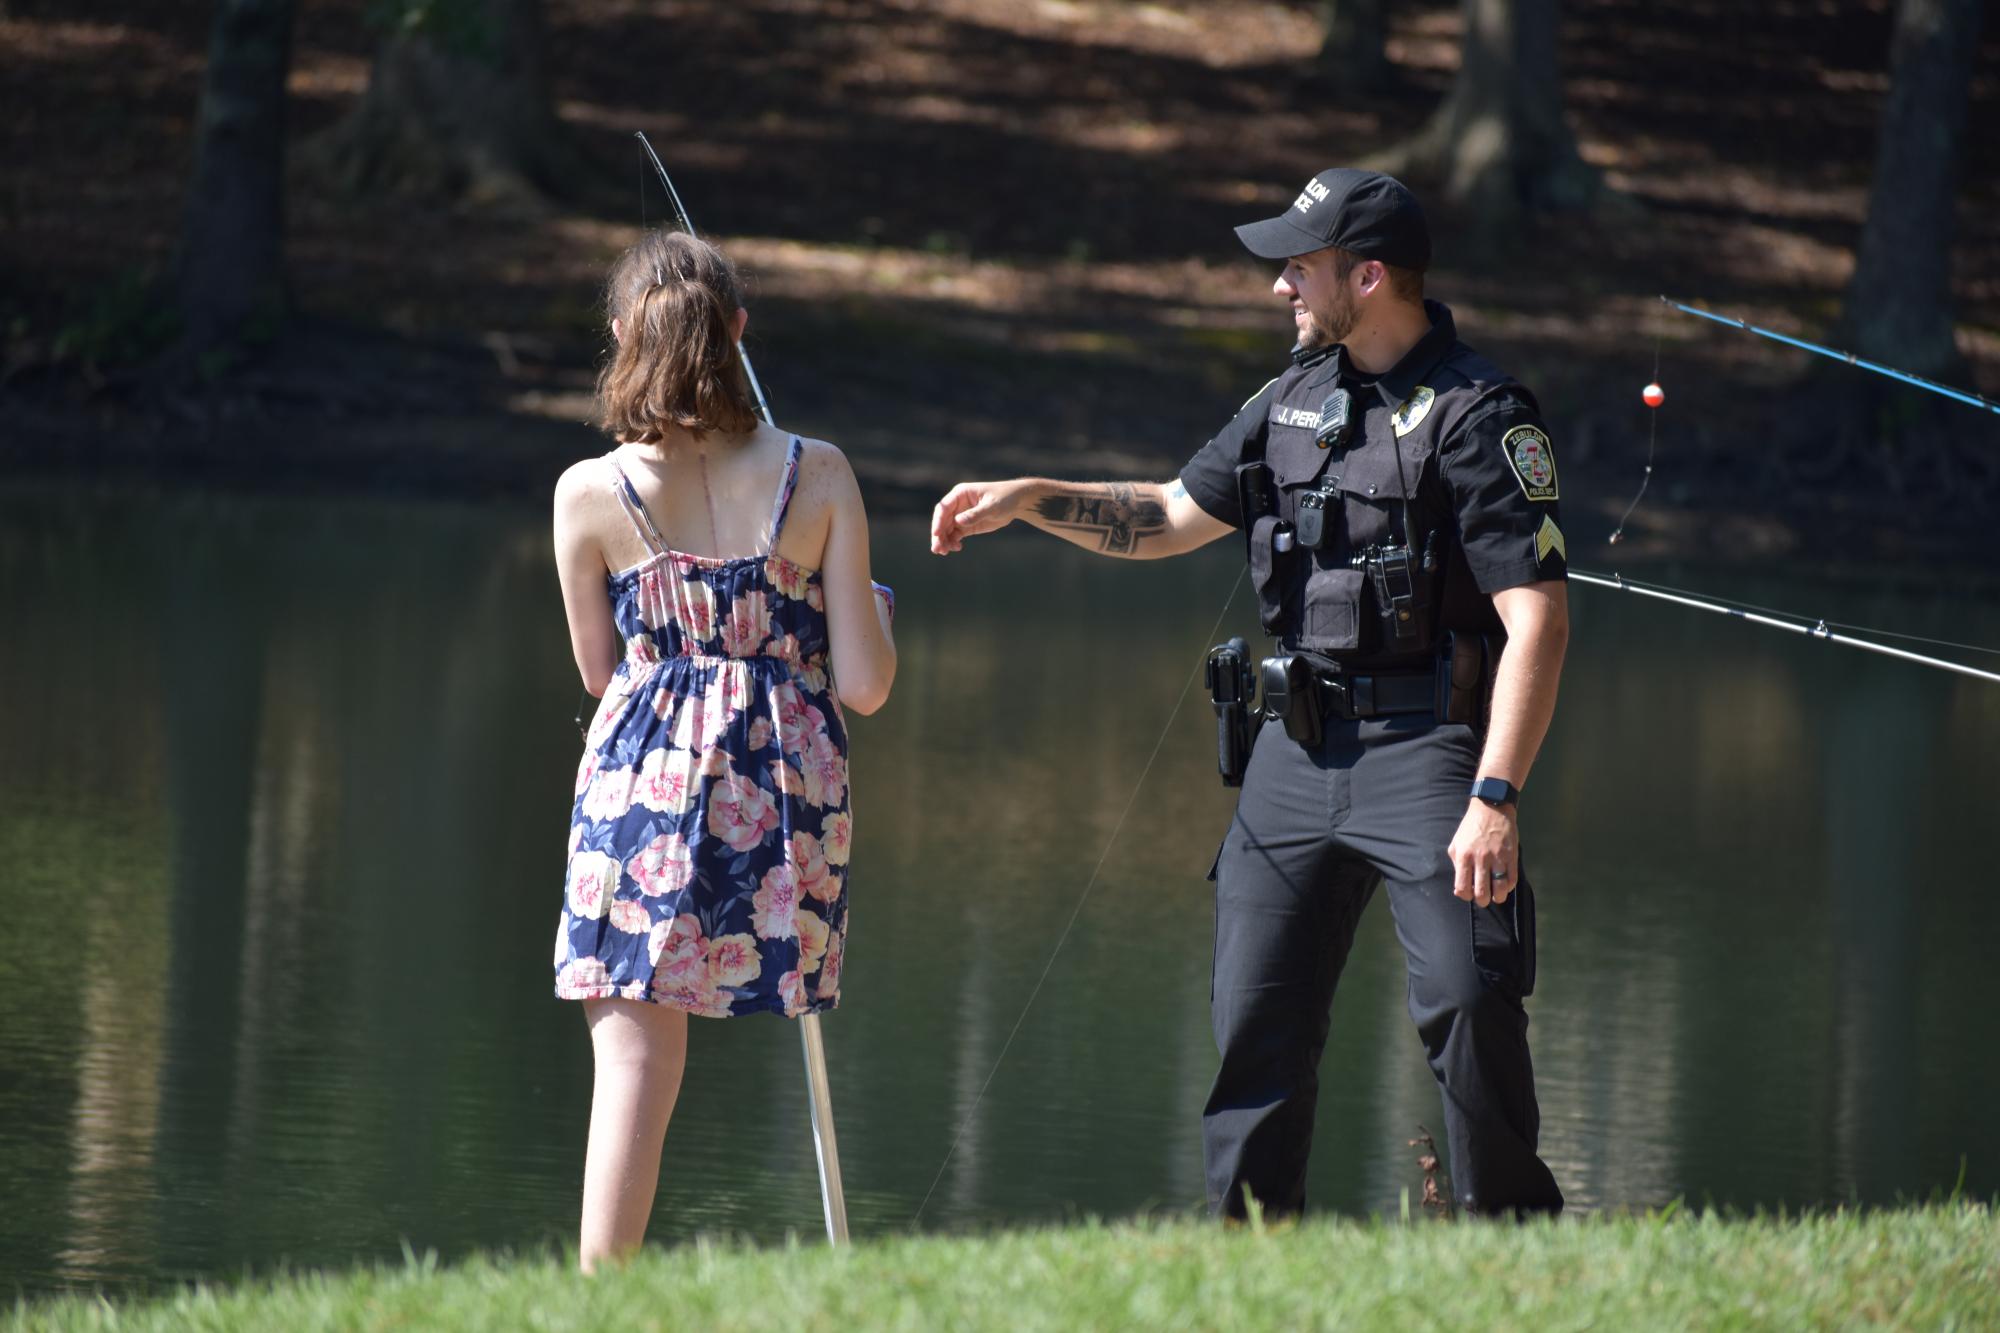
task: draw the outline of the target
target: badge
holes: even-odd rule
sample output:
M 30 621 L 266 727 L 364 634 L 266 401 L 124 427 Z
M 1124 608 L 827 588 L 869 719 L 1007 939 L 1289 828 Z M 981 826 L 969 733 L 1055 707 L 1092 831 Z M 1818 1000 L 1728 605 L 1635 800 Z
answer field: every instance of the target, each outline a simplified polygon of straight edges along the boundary
M 1542 429 L 1534 425 L 1520 425 L 1507 432 L 1502 441 L 1502 447 L 1529 501 L 1553 501 L 1558 499 L 1557 473 L 1549 438 Z
M 1427 386 L 1418 386 L 1411 397 L 1399 406 L 1391 416 L 1396 437 L 1405 436 L 1422 422 L 1435 400 L 1435 391 Z
M 1534 541 L 1538 563 L 1545 562 L 1552 551 L 1566 560 L 1566 545 L 1564 537 L 1552 516 L 1545 515 L 1541 526 L 1536 533 Z

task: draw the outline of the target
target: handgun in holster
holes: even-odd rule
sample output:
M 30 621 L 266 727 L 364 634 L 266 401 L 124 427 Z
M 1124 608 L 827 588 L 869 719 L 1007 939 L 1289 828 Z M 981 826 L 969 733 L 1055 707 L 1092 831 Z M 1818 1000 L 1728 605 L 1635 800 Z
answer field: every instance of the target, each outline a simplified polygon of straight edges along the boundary
M 1219 773 L 1225 786 L 1236 787 L 1242 784 L 1261 719 L 1254 704 L 1255 682 L 1246 641 L 1238 636 L 1211 648 L 1204 671 L 1217 719 Z

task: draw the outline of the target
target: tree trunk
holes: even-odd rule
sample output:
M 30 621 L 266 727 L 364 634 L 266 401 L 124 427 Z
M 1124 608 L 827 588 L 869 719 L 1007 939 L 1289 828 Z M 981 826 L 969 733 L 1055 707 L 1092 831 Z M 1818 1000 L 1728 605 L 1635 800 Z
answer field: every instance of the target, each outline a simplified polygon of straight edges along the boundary
M 1596 172 L 1582 161 L 1563 115 L 1562 86 L 1556 63 L 1557 0 L 1462 0 L 1463 30 L 1461 68 L 1444 103 L 1414 139 L 1379 160 L 1384 169 L 1440 178 L 1446 199 L 1464 208 L 1476 227 L 1488 233 L 1508 229 L 1526 213 L 1588 208 L 1600 187 Z
M 1891 88 L 1884 110 L 1870 203 L 1845 304 L 1842 330 L 1848 350 L 1931 378 L 1962 372 L 1965 364 L 1954 343 L 1950 279 L 1959 168 L 1983 8 L 1981 0 L 1901 0 L 1891 50 Z
M 270 337 L 286 305 L 283 272 L 283 171 L 286 95 L 294 0 L 218 0 L 199 115 L 194 169 L 184 218 L 177 277 L 182 336 L 178 354 L 185 368 L 211 370 L 216 354 L 240 342 Z
M 1891 89 L 1884 108 L 1869 207 L 1834 343 L 1860 356 L 1946 383 L 1965 383 L 1969 366 L 1956 347 L 1950 279 L 1957 187 L 1982 10 L 1981 0 L 1901 0 L 1890 50 Z M 1782 450 L 1794 476 L 1803 484 L 1880 489 L 1907 500 L 1926 502 L 1927 522 L 1986 522 L 2000 507 L 2000 461 L 1982 432 L 1967 430 L 1971 409 L 1876 375 L 1816 362 L 1801 387 L 1800 428 Z
M 550 99 L 542 57 L 541 0 L 401 0 L 398 10 L 404 15 L 378 48 L 367 91 L 357 109 L 308 148 L 309 168 L 352 194 L 391 193 L 529 213 L 540 212 L 548 199 L 575 193 L 574 155 Z
M 1319 0 L 1317 7 L 1324 35 L 1316 60 L 1322 84 L 1336 95 L 1346 91 L 1378 91 L 1388 83 L 1390 68 L 1385 49 L 1387 0 Z

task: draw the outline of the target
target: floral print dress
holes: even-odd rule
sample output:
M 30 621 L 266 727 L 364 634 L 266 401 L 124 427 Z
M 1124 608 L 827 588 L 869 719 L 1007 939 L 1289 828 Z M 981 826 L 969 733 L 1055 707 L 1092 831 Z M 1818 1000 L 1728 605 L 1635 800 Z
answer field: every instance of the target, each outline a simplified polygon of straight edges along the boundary
M 608 577 L 608 592 L 626 649 L 589 727 L 574 790 L 565 900 L 555 944 L 555 994 L 567 1000 L 623 996 L 717 1017 L 769 1010 L 795 1017 L 837 1005 L 846 931 L 846 875 L 851 834 L 846 732 L 828 672 L 829 639 L 820 576 L 774 553 L 797 478 L 802 444 L 792 437 L 763 556 L 702 558 L 670 549 L 613 452 L 616 492 L 650 554 L 638 564 Z

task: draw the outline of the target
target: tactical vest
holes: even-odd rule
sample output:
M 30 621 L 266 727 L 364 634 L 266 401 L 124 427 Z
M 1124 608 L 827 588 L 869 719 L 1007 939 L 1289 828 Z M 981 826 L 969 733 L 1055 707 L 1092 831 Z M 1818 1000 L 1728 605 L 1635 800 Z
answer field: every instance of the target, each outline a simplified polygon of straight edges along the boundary
M 1478 594 L 1457 539 L 1457 520 L 1437 463 L 1438 445 L 1485 414 L 1518 403 L 1534 404 L 1527 390 L 1462 343 L 1455 343 L 1419 379 L 1419 386 L 1406 401 L 1389 402 L 1380 386 L 1343 376 L 1344 356 L 1337 353 L 1289 369 L 1271 388 L 1262 461 L 1248 456 L 1237 471 L 1267 463 L 1271 482 L 1261 513 L 1245 519 L 1251 569 L 1265 630 L 1280 637 L 1285 647 L 1353 661 L 1436 653 L 1447 630 L 1493 631 L 1499 627 L 1489 599 Z M 1364 566 L 1370 548 L 1399 546 L 1433 553 L 1432 584 L 1417 648 L 1385 646 L 1376 591 Z M 1321 406 L 1337 386 L 1350 389 L 1353 421 L 1344 447 L 1324 447 L 1315 439 Z M 1326 536 L 1321 549 L 1283 548 L 1297 532 L 1301 498 L 1311 492 L 1323 493 Z M 1405 493 L 1410 530 L 1405 531 Z

